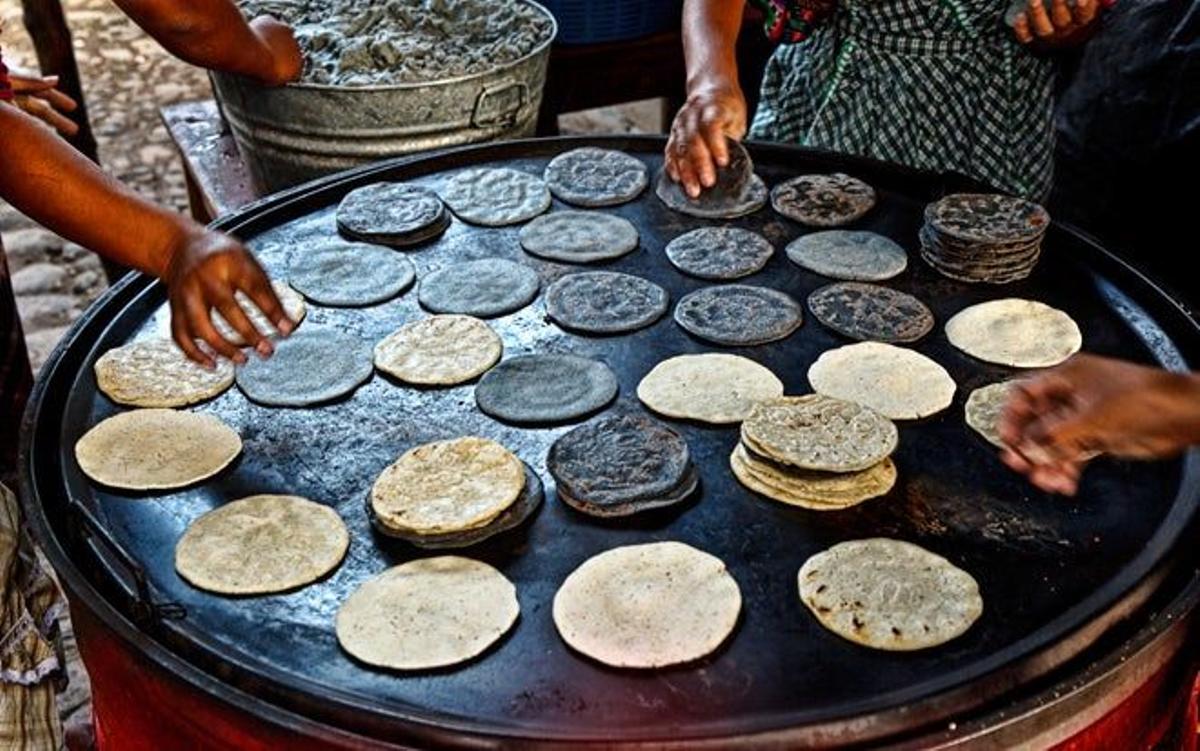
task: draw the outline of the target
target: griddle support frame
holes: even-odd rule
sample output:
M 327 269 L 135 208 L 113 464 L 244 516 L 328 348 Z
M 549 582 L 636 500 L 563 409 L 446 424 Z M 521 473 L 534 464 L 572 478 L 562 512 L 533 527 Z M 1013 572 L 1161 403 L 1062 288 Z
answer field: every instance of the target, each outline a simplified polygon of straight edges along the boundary
M 145 570 L 112 536 L 107 529 L 86 506 L 76 499 L 71 499 L 71 506 L 81 523 L 79 527 L 82 536 L 90 538 L 102 544 L 119 562 L 128 572 L 133 582 L 131 602 L 131 615 L 139 625 L 148 626 L 164 620 L 181 620 L 187 617 L 187 610 L 182 604 L 172 601 L 156 601 L 149 585 Z

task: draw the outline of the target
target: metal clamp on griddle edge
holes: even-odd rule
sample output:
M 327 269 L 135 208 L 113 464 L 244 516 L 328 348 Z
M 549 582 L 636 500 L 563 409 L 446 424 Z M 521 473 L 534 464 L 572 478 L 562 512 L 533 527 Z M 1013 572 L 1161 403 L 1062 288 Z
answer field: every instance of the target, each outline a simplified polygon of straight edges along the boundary
M 92 512 L 77 499 L 71 498 L 70 507 L 80 522 L 78 529 L 81 537 L 99 541 L 120 563 L 129 572 L 134 584 L 130 598 L 131 615 L 136 624 L 143 627 L 149 626 L 164 620 L 181 620 L 187 617 L 187 610 L 182 604 L 172 601 L 155 601 L 147 579 L 145 570 L 113 537 L 107 529 Z

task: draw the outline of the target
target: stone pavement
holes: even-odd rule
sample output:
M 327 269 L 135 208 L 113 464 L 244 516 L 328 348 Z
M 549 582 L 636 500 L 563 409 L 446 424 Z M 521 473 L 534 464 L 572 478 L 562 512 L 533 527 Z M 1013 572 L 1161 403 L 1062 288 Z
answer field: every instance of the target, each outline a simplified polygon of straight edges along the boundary
M 157 111 L 161 105 L 210 96 L 206 73 L 170 57 L 107 0 L 63 0 L 104 170 L 158 203 L 185 210 L 187 199 L 182 169 Z M 106 283 L 97 258 L 77 245 L 67 243 L 0 202 L 0 234 L 7 252 L 18 304 L 34 366 L 38 369 L 66 329 L 105 288 Z M 0 17 L 4 30 L 0 42 L 7 64 L 36 71 L 36 58 L 22 26 L 20 0 L 0 0 Z

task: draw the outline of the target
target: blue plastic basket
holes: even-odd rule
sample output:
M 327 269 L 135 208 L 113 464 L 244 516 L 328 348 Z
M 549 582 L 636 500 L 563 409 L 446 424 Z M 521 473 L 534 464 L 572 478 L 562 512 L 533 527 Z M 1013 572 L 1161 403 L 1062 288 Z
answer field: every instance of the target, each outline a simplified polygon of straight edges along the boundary
M 630 40 L 675 28 L 680 26 L 682 0 L 539 0 L 555 17 L 559 27 L 556 43 L 574 45 Z

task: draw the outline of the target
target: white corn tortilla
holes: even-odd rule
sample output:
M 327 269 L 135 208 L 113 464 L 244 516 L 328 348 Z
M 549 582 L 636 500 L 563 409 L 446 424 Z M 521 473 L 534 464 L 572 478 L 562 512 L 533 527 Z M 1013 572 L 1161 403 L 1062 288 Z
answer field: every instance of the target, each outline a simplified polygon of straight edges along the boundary
M 297 496 L 264 494 L 251 496 L 227 503 L 202 515 L 190 524 L 175 547 L 175 566 L 180 576 L 198 588 L 223 594 L 252 595 L 287 591 L 319 580 L 339 565 L 348 549 L 350 539 L 345 523 L 333 509 Z
M 400 670 L 421 670 L 448 666 L 466 661 L 480 654 L 497 641 L 513 626 L 520 612 L 515 588 L 505 576 L 486 563 L 457 556 L 440 556 L 415 560 L 396 566 L 365 582 L 345 601 L 337 613 L 335 628 L 339 643 L 350 654 L 368 664 Z
M 379 522 L 387 527 L 404 532 L 423 534 L 440 534 L 478 528 L 488 523 L 516 501 L 525 485 L 525 469 L 520 460 L 499 443 L 479 437 L 466 437 L 421 445 L 409 450 L 379 475 L 371 491 L 370 502 Z
M 665 416 L 721 424 L 737 423 L 746 418 L 755 402 L 783 395 L 783 384 L 769 369 L 747 358 L 728 354 L 709 353 L 672 357 L 659 363 L 640 382 L 637 391 L 639 399 L 650 409 Z
M 449 314 L 433 316 L 406 324 L 376 344 L 374 350 L 374 365 L 380 370 L 406 383 L 422 385 L 454 385 L 470 381 L 498 363 L 503 350 L 502 340 L 484 321 L 470 316 Z
M 209 370 L 190 360 L 170 338 L 152 338 L 132 342 L 109 350 L 96 360 L 94 369 L 99 389 L 116 403 L 132 406 L 165 408 L 186 406 L 217 396 L 231 386 L 234 380 L 234 368 L 232 362 L 218 358 L 215 367 Z
M 971 306 L 959 312 L 946 323 L 945 330 L 950 343 L 967 354 L 981 360 L 1011 367 L 1028 368 L 1050 367 L 1061 363 L 1082 348 L 1082 335 L 1076 322 L 1064 312 L 1036 301 L 1008 297 Z
M 680 542 L 659 542 L 611 549 L 588 559 L 567 577 L 553 599 L 553 618 L 560 635 L 571 647 L 596 660 L 615 667 L 654 668 L 694 661 L 716 650 L 734 630 L 741 607 L 740 589 L 720 559 Z
M 799 596 L 823 627 L 851 641 L 880 650 L 905 651 L 933 647 L 951 640 L 967 631 L 982 613 L 983 603 L 977 583 L 973 577 L 944 558 L 911 543 L 887 538 L 872 538 L 841 543 L 809 558 L 798 571 Z
M 808 370 L 808 379 L 814 391 L 824 395 L 857 403 L 870 408 L 893 420 L 914 420 L 932 415 L 948 407 L 956 390 L 955 383 L 947 371 L 931 359 L 913 350 L 878 342 L 860 342 L 824 352 Z
M 112 487 L 135 490 L 149 490 L 185 487 L 215 475 L 231 463 L 241 451 L 242 443 L 236 431 L 214 416 L 166 409 L 142 409 L 117 414 L 102 421 L 81 437 L 75 447 L 75 455 L 82 471 L 96 482 Z

